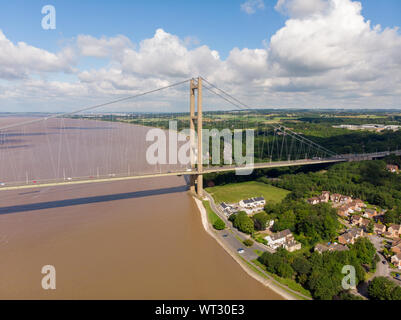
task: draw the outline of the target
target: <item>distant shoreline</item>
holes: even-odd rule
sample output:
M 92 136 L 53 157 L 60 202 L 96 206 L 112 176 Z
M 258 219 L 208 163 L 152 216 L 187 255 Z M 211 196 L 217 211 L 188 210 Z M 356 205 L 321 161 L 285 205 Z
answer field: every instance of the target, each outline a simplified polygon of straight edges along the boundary
M 252 272 L 246 264 L 231 250 L 227 247 L 222 240 L 218 238 L 211 228 L 208 221 L 206 209 L 204 207 L 202 201 L 193 196 L 193 197 L 201 215 L 202 224 L 206 232 L 217 241 L 222 248 L 238 263 L 247 274 L 282 297 L 286 300 L 298 300 L 297 298 L 290 294 L 286 291 L 275 284 L 271 281 L 260 276 L 254 272 Z

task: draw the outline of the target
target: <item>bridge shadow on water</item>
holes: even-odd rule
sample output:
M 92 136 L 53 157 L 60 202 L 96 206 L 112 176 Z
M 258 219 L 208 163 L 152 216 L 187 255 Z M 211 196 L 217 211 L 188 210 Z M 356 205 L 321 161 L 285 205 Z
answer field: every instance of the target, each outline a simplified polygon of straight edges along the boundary
M 48 209 L 53 209 L 81 205 L 98 203 L 122 200 L 140 198 L 184 192 L 188 190 L 188 185 L 183 185 L 181 186 L 148 190 L 125 193 L 87 197 L 52 201 L 26 204 L 10 206 L 6 207 L 0 207 L 0 215 L 24 212 L 41 210 Z

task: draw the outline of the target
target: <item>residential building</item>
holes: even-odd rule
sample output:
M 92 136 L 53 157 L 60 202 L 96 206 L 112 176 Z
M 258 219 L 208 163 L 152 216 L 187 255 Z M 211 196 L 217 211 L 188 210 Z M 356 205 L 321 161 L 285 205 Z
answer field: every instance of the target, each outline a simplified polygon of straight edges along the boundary
M 367 219 L 362 219 L 362 221 L 359 226 L 366 232 L 367 232 L 367 230 L 371 222 L 371 220 Z
M 301 244 L 300 242 L 293 240 L 291 240 L 287 242 L 282 246 L 288 251 L 291 252 L 297 251 L 295 250 L 300 250 L 302 245 Z
M 314 251 L 316 251 L 321 254 L 324 252 L 329 250 L 329 247 L 323 244 L 316 244 L 314 248 Z
M 382 235 L 385 231 L 386 233 L 386 226 L 382 224 L 376 224 L 378 223 L 374 224 L 374 230 L 373 228 L 374 233 L 378 234 L 376 235 Z
M 326 245 L 322 244 L 317 244 L 314 249 L 314 251 L 317 251 L 318 253 L 322 253 L 326 251 L 332 252 L 335 251 L 345 251 L 350 249 L 348 247 L 337 243 L 333 243 L 333 244 Z
M 353 215 L 351 219 L 351 224 L 354 225 L 359 226 L 361 225 L 363 220 L 362 216 L 358 215 Z
M 313 198 L 309 198 L 307 201 L 308 203 L 313 205 L 317 204 L 321 202 L 319 197 L 311 197 Z
M 354 244 L 355 240 L 364 235 L 364 233 L 363 229 L 357 228 L 359 229 L 352 229 L 346 232 L 338 237 L 338 241 L 339 243 L 344 245 L 347 244 Z
M 388 232 L 391 233 L 393 238 L 398 238 L 401 234 L 401 225 L 392 224 L 388 229 Z
M 224 213 L 228 216 L 229 216 L 237 211 L 230 205 L 229 205 L 224 202 L 223 201 L 220 205 L 221 208 Z
M 324 202 L 325 202 L 327 203 L 330 199 L 330 192 L 328 191 L 323 191 L 321 196 L 324 198 Z
M 399 269 L 401 269 L 401 253 L 397 253 L 397 254 L 391 257 L 391 263 L 392 263 Z
M 400 240 L 394 241 L 392 244 L 391 251 L 395 253 L 396 254 L 401 254 L 401 238 Z
M 396 165 L 388 164 L 386 167 L 388 171 L 392 172 L 393 173 L 398 173 L 399 171 L 399 167 Z
M 340 196 L 339 202 L 344 204 L 348 204 L 352 202 L 352 198 L 351 197 L 342 195 L 343 196 Z
M 335 203 L 341 202 L 340 201 L 340 199 L 341 195 L 336 193 L 330 195 L 330 200 Z
M 268 246 L 269 246 L 273 249 L 278 249 L 276 248 L 282 247 L 291 252 L 301 249 L 301 244 L 295 240 L 293 235 L 289 229 L 284 230 L 265 237 L 266 241 L 268 242 Z
M 366 218 L 372 219 L 378 214 L 376 209 L 371 209 L 367 208 L 369 209 L 365 209 L 365 211 L 363 215 Z

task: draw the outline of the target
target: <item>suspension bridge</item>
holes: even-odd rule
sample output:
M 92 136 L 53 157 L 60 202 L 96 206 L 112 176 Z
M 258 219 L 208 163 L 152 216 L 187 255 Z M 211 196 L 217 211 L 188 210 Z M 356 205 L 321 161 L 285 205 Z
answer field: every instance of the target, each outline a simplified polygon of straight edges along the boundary
M 203 175 L 207 173 L 249 170 L 250 166 L 254 169 L 260 169 L 334 163 L 338 162 L 370 160 L 384 157 L 392 154 L 401 155 L 401 151 L 392 151 L 363 154 L 339 155 L 284 126 L 266 121 L 261 114 L 202 77 L 190 79 L 134 95 L 61 114 L 52 114 L 37 118 L 33 117 L 0 118 L 0 191 L 4 191 L 70 185 L 98 183 L 170 176 L 189 176 L 191 191 L 203 196 Z M 204 139 L 204 129 L 212 130 L 225 128 L 241 132 L 241 137 L 249 128 L 255 131 L 253 156 L 254 162 L 244 165 L 232 160 L 232 154 L 228 160 L 210 165 L 209 140 Z M 147 96 L 189 84 L 189 112 L 163 113 L 156 114 L 151 112 L 121 114 L 109 113 L 94 113 L 94 111 L 114 105 L 131 102 Z M 189 163 L 162 161 L 158 163 L 149 163 L 145 156 L 150 146 L 148 139 L 149 131 L 156 128 L 164 131 L 168 137 L 166 144 L 177 152 L 186 142 L 189 153 Z M 230 105 L 230 111 L 215 110 L 204 112 L 204 89 L 212 96 Z M 180 128 L 168 128 L 167 124 L 174 120 Z M 178 133 L 178 129 L 190 129 L 188 134 Z M 224 158 L 226 153 L 219 147 L 217 151 Z

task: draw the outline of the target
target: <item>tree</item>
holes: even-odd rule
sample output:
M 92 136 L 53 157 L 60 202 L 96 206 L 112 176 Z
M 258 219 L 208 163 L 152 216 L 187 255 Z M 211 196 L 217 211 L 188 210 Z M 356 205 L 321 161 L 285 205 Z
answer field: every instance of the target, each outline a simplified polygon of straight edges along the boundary
M 247 239 L 243 241 L 244 245 L 248 247 L 251 247 L 252 246 L 254 242 L 250 239 Z
M 393 300 L 393 298 L 399 299 L 400 297 L 400 292 L 397 288 L 396 290 L 396 285 L 390 280 L 384 277 L 376 277 L 369 283 L 368 288 L 368 293 L 371 299 L 376 300 Z
M 236 214 L 233 220 L 233 223 L 234 227 L 245 233 L 250 234 L 252 234 L 254 231 L 254 223 L 252 219 L 244 212 L 240 212 Z
M 256 230 L 260 230 L 262 231 L 266 229 L 266 225 L 269 220 L 269 215 L 265 212 L 261 212 L 256 214 L 252 217 L 254 224 Z
M 376 254 L 376 250 L 374 246 L 369 240 L 368 238 L 361 237 L 356 240 L 354 245 L 353 245 L 352 249 L 356 254 L 357 258 L 364 264 L 368 264 L 371 265 L 374 260 Z
M 284 278 L 292 278 L 294 274 L 294 271 L 292 267 L 288 264 L 280 264 L 277 269 L 277 271 L 278 275 Z
M 296 257 L 293 262 L 292 267 L 298 274 L 308 274 L 311 270 L 311 265 L 306 258 L 302 257 Z
M 213 227 L 217 230 L 223 230 L 227 227 L 226 226 L 223 220 L 219 218 L 214 222 Z

